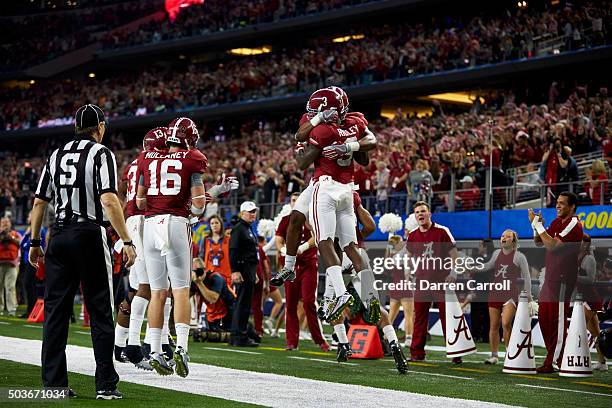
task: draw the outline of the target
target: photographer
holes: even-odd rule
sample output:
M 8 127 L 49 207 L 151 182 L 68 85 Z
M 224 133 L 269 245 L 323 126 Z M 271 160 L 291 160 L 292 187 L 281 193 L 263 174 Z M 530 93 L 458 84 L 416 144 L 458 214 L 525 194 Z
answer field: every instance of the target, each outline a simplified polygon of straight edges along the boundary
M 209 330 L 226 332 L 230 330 L 232 313 L 234 302 L 236 295 L 232 289 L 228 286 L 224 277 L 219 272 L 207 271 L 204 268 L 204 263 L 201 258 L 195 258 L 193 262 L 192 283 L 193 292 L 199 296 L 201 300 L 198 303 L 198 313 L 201 309 L 200 305 L 202 300 L 206 305 L 206 319 L 208 324 Z
M 17 307 L 16 287 L 17 275 L 17 267 L 19 260 L 19 248 L 21 240 L 20 234 L 12 228 L 11 220 L 7 217 L 3 217 L 0 222 L 0 313 L 3 313 L 5 294 L 6 292 L 6 307 L 7 311 L 10 316 L 15 316 Z

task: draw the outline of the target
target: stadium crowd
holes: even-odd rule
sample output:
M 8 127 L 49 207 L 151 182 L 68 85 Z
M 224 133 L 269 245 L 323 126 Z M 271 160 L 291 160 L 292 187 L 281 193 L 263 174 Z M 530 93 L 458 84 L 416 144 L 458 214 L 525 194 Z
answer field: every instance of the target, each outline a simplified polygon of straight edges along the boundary
M 100 36 L 108 31 L 150 14 L 155 7 L 161 7 L 161 0 L 148 0 L 122 3 L 69 11 L 5 18 L 0 19 L 4 28 L 3 40 L 0 49 L 0 61 L 2 61 L 2 71 L 12 71 L 21 68 L 27 68 L 55 58 L 93 43 Z
M 567 36 L 567 49 L 594 46 L 608 41 L 609 8 L 600 5 L 577 10 L 565 9 L 548 12 L 534 11 L 519 11 L 504 17 L 475 18 L 470 21 L 440 20 L 427 25 L 403 25 L 372 28 L 365 31 L 365 39 L 333 44 L 328 38 L 316 40 L 313 46 L 289 50 L 283 50 L 255 57 L 233 58 L 216 63 L 189 64 L 186 69 L 149 67 L 101 80 L 89 78 L 63 81 L 41 81 L 26 89 L 14 88 L 1 91 L 0 128 L 8 130 L 59 125 L 69 123 L 72 113 L 84 101 L 94 101 L 113 117 L 122 117 L 174 111 L 309 91 L 333 83 L 354 85 L 504 61 L 533 56 L 534 37 L 549 33 Z M 595 15 L 600 16 L 606 24 L 594 24 Z M 584 34 L 598 27 L 597 34 Z
M 574 187 L 582 194 L 583 204 L 597 204 L 610 201 L 608 170 L 612 164 L 612 104 L 606 88 L 579 86 L 566 89 L 555 82 L 550 87 L 548 103 L 530 106 L 517 100 L 511 92 L 476 100 L 468 113 L 446 113 L 439 103 L 435 102 L 432 116 L 418 117 L 398 111 L 393 119 L 375 119 L 369 124 L 380 141 L 378 149 L 370 155 L 370 166 L 358 168 L 356 178 L 365 205 L 370 211 L 404 213 L 409 210 L 408 204 L 419 199 L 431 200 L 434 210 L 449 211 L 449 193 L 453 177 L 456 191 L 454 210 L 483 209 L 485 171 L 489 164 L 489 121 L 493 119 L 493 159 L 495 188 L 518 183 L 519 199 L 528 199 L 537 185 L 578 182 Z M 235 133 L 220 127 L 204 129 L 205 139 L 200 146 L 207 156 L 213 173 L 206 174 L 208 185 L 212 185 L 223 173 L 236 175 L 240 181 L 239 199 L 253 199 L 262 205 L 262 217 L 273 218 L 275 209 L 286 202 L 291 193 L 300 191 L 309 181 L 311 173 L 298 171 L 294 158 L 293 134 L 296 128 L 293 119 L 245 122 Z M 5 152 L 0 183 L 0 215 L 9 209 L 17 223 L 24 222 L 40 163 L 39 159 L 17 160 L 15 154 Z M 114 150 L 119 151 L 116 161 L 121 169 L 138 153 L 119 132 L 109 139 Z M 591 169 L 579 172 L 573 156 L 602 149 L 606 162 L 596 162 Z M 500 196 L 495 205 L 501 208 L 506 204 Z M 516 180 L 508 178 L 510 168 Z M 49 150 L 51 146 L 47 143 L 42 149 Z M 229 204 L 230 198 L 218 204 Z
M 121 31 L 109 34 L 103 41 L 105 48 L 119 48 L 189 37 L 204 35 L 217 32 L 243 28 L 252 25 L 265 23 L 317 13 L 354 5 L 372 2 L 380 0 L 262 0 L 247 2 L 236 0 L 209 0 L 200 5 L 193 5 L 182 10 L 173 21 L 169 14 L 161 24 L 157 22 L 150 22 L 143 24 L 135 31 Z

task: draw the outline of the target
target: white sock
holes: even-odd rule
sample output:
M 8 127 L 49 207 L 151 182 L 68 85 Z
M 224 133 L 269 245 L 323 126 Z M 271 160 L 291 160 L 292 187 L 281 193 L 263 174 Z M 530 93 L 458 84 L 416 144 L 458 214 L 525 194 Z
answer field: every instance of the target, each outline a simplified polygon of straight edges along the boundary
M 164 307 L 164 323 L 162 329 L 161 338 L 162 344 L 169 344 L 168 336 L 169 334 L 169 322 L 171 307 L 171 299 L 167 297 Z
M 161 354 L 162 350 L 161 343 L 161 328 L 149 328 L 149 333 L 151 349 L 152 354 L 154 352 L 160 354 Z
M 125 347 L 128 336 L 128 333 L 129 329 L 125 327 L 121 327 L 118 323 L 115 328 L 115 345 L 119 347 Z
M 494 357 L 498 357 L 498 352 L 491 352 L 491 356 Z
M 129 332 L 128 344 L 140 346 L 140 335 L 145 314 L 149 301 L 142 297 L 138 296 L 134 296 L 131 305 Z
M 327 276 L 329 280 L 330 279 L 334 289 L 336 296 L 340 296 L 346 292 L 346 288 L 342 276 L 342 267 L 338 265 L 334 265 L 326 269 Z
M 382 330 L 386 339 L 390 343 L 394 341 L 399 344 L 398 339 L 396 333 L 392 325 L 388 325 L 384 327 L 383 326 Z
M 345 326 L 342 322 L 341 324 L 334 325 L 334 331 L 336 334 L 338 338 L 339 343 L 349 343 L 348 339 Z
M 147 322 L 145 338 L 144 339 L 144 343 L 149 344 L 150 346 L 151 342 L 150 331 L 151 329 L 148 323 Z
M 333 298 L 335 294 L 334 287 L 332 282 L 326 273 L 325 282 L 325 286 L 324 297 L 331 298 Z
M 176 322 L 175 327 L 177 338 L 177 347 L 182 347 L 186 352 L 188 348 L 188 342 L 190 325 L 182 323 L 177 323 Z
M 293 271 L 294 269 L 295 264 L 296 260 L 296 256 L 288 255 L 288 253 L 285 257 L 285 261 L 284 266 L 285 268 L 290 270 Z

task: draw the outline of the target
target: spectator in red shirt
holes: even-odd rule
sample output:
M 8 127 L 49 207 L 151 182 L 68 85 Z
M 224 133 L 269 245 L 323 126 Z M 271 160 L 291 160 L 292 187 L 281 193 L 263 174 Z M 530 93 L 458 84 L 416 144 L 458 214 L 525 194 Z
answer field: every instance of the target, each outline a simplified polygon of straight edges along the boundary
M 407 163 L 404 155 L 398 153 L 395 163 L 391 168 L 389 177 L 391 186 L 390 197 L 390 211 L 403 216 L 406 212 L 407 184 L 407 179 L 411 169 Z
M 478 209 L 480 201 L 480 191 L 476 185 L 475 187 L 473 180 L 471 176 L 464 176 L 460 181 L 462 184 L 461 190 L 456 195 L 460 204 L 460 208 L 466 211 Z
M 592 205 L 597 205 L 606 204 L 606 198 L 608 198 L 608 178 L 604 162 L 601 160 L 594 160 L 590 168 L 586 170 L 586 175 L 587 179 L 585 183 L 585 188 L 592 200 Z
M 529 144 L 529 135 L 523 131 L 519 131 L 516 136 L 516 140 L 518 141 L 518 146 L 515 147 L 513 159 L 513 163 L 515 167 L 526 165 L 530 163 L 534 160 L 534 150 Z
M 608 138 L 602 141 L 602 146 L 604 154 L 604 157 L 608 164 L 608 166 L 612 167 L 612 132 L 608 132 L 607 137 Z

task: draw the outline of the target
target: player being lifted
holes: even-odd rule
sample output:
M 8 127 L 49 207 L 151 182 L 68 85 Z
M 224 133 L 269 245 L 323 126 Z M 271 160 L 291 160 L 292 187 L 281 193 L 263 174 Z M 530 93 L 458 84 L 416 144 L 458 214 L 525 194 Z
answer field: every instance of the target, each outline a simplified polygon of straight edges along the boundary
M 376 225 L 370 213 L 362 205 L 361 198 L 355 190 L 353 196 L 354 209 L 358 223 L 355 227 L 360 255 L 363 263 L 367 268 L 358 273 L 354 273 L 350 260 L 345 256 L 343 260 L 343 273 L 352 271 L 351 279 L 347 286 L 348 290 L 357 301 L 350 307 L 345 310 L 350 320 L 363 320 L 366 324 L 377 325 L 381 327 L 385 337 L 389 343 L 396 367 L 400 374 L 406 374 L 408 367 L 408 363 L 400 345 L 394 328 L 389 318 L 388 312 L 379 304 L 375 310 L 364 299 L 375 297 L 379 300 L 379 295 L 374 286 L 374 276 L 366 250 L 364 239 L 376 230 Z M 350 357 L 351 351 L 349 346 L 342 315 L 337 321 L 332 322 L 339 342 L 337 353 L 337 362 L 345 362 Z M 342 326 L 336 330 L 337 324 Z M 342 339 L 337 335 L 340 331 Z M 359 224 L 363 225 L 360 231 Z
M 340 123 L 328 123 L 317 126 L 310 132 L 308 145 L 303 154 L 297 157 L 299 167 L 304 170 L 313 162 L 315 166 L 314 183 L 309 212 L 309 218 L 319 250 L 323 258 L 326 269 L 326 276 L 333 284 L 333 292 L 326 290 L 324 304 L 332 301 L 334 294 L 336 299 L 327 320 L 334 320 L 339 317 L 343 309 L 353 303 L 353 298 L 346 290 L 342 277 L 341 262 L 335 251 L 334 240 L 337 236 L 340 247 L 351 260 L 357 273 L 365 269 L 358 251 L 355 230 L 356 219 L 353 207 L 353 176 L 354 172 L 353 153 L 361 148 L 358 141 L 368 134 L 376 141 L 367 128 L 367 122 L 362 115 L 354 115 L 347 121 L 346 110 L 341 91 L 336 87 L 321 90 L 311 96 L 307 108 L 312 112 L 323 111 L 327 108 L 334 108 L 339 114 Z M 367 163 L 367 156 L 361 156 L 360 161 Z M 378 302 L 374 297 L 366 302 Z
M 148 317 L 150 326 L 151 354 L 150 364 L 160 375 L 168 375 L 174 372 L 162 355 L 161 340 L 163 309 L 166 300 L 169 282 L 172 286 L 174 301 L 174 318 L 177 337 L 177 345 L 173 358 L 176 364 L 176 373 L 182 377 L 188 376 L 188 344 L 190 315 L 189 290 L 191 279 L 191 230 L 188 217 L 192 214 L 198 217 L 203 213 L 206 201 L 202 176 L 207 166 L 207 158 L 194 147 L 199 136 L 195 123 L 191 119 L 182 117 L 174 120 L 169 124 L 166 136 L 167 153 L 157 152 L 143 152 L 139 160 L 138 173 L 139 183 L 136 200 L 139 209 L 145 209 L 144 238 L 145 261 L 151 290 L 151 298 Z M 222 189 L 228 191 L 236 182 L 230 178 L 222 182 Z

